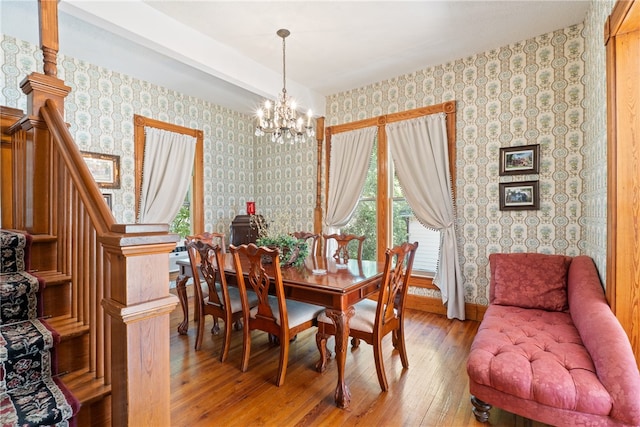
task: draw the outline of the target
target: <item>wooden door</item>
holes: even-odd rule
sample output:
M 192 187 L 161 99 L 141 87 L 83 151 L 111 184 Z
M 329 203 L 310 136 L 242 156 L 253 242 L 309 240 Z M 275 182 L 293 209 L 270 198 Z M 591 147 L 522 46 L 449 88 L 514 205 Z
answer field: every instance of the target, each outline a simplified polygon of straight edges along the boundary
M 607 237 L 608 241 L 607 266 L 607 297 L 614 312 L 630 338 L 636 359 L 640 368 L 640 174 L 638 170 L 640 162 L 640 4 L 636 1 L 624 1 L 618 0 L 605 25 L 605 42 L 607 53 L 608 167 L 608 214 Z

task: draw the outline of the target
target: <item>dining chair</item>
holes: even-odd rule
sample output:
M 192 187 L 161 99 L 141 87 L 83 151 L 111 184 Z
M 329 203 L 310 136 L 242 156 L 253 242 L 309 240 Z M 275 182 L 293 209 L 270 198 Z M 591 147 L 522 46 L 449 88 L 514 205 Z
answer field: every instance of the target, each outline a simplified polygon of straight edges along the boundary
M 310 256 L 317 256 L 317 249 L 320 235 L 304 231 L 299 231 L 291 233 L 293 237 L 300 240 L 309 243 L 310 240 L 309 248 L 309 252 Z
M 211 333 L 219 334 L 218 319 L 222 319 L 224 323 L 224 337 L 219 361 L 224 362 L 227 358 L 230 345 L 232 324 L 239 325 L 242 320 L 242 303 L 238 289 L 228 287 L 225 274 L 219 274 L 225 269 L 220 267 L 224 265 L 222 248 L 218 245 L 213 245 L 203 240 L 192 239 L 186 245 L 194 277 L 194 289 L 195 297 L 194 304 L 197 308 L 197 332 L 195 349 L 200 350 L 203 338 L 205 319 L 206 315 L 211 315 L 214 319 L 214 326 Z M 206 297 L 200 280 L 205 280 L 207 292 Z M 255 303 L 256 298 L 254 296 L 248 304 Z
M 280 349 L 279 365 L 275 384 L 280 387 L 284 382 L 288 361 L 290 341 L 297 334 L 315 325 L 318 314 L 323 311 L 325 307 L 285 299 L 278 249 L 271 249 L 251 243 L 236 247 L 231 244 L 230 249 L 233 257 L 238 286 L 242 298 L 244 318 L 243 339 L 243 353 L 241 367 L 242 372 L 246 372 L 250 356 L 251 340 L 251 331 L 260 330 L 268 333 L 270 342 L 275 338 L 279 341 Z M 253 290 L 257 296 L 259 302 L 255 308 L 249 308 L 247 296 L 247 289 Z M 243 270 L 241 256 L 248 260 L 248 271 Z M 271 279 L 265 268 L 268 262 Z M 275 294 L 269 294 L 270 287 L 274 288 Z
M 350 246 L 355 246 L 350 242 L 357 241 L 358 244 L 356 255 L 356 259 L 360 261 L 362 260 L 363 247 L 366 236 L 359 236 L 352 234 L 323 234 L 324 253 L 326 258 L 333 257 L 338 264 L 346 264 L 349 259 L 352 258 L 350 250 Z M 335 241 L 337 245 L 336 249 L 330 251 L 330 242 Z
M 385 251 L 385 266 L 377 301 L 365 299 L 354 305 L 355 312 L 349 323 L 350 327 L 349 335 L 354 338 L 356 348 L 360 339 L 373 346 L 374 356 L 378 380 L 382 391 L 388 391 L 388 385 L 384 368 L 382 353 L 382 338 L 391 332 L 393 346 L 399 351 L 403 368 L 408 369 L 408 359 L 406 351 L 404 335 L 404 304 L 408 289 L 408 283 L 411 273 L 418 242 L 411 244 L 406 242 Z M 320 354 L 320 359 L 316 366 L 317 371 L 321 372 L 325 370 L 327 361 L 331 356 L 326 347 L 327 339 L 331 336 L 337 334 L 333 320 L 323 312 L 318 317 L 318 331 L 316 335 L 316 341 Z
M 223 254 L 226 253 L 226 248 L 225 233 L 206 232 L 188 236 L 185 237 L 185 248 L 189 242 L 200 241 L 207 243 L 213 246 L 219 245 Z M 200 316 L 198 312 L 200 308 L 198 304 L 194 304 L 194 318 L 197 323 L 200 318 Z M 219 332 L 218 319 L 214 317 L 214 325 L 211 332 L 216 334 Z M 208 298 L 208 288 L 202 288 L 204 298 Z M 196 252 L 196 265 L 200 264 L 199 252 Z M 196 273 L 200 269 L 193 269 L 192 265 L 192 272 Z M 188 279 L 188 275 L 187 277 L 177 279 L 180 280 L 184 280 Z M 188 307 L 186 311 L 188 317 Z M 218 279 L 216 283 L 219 283 Z M 195 285 L 195 278 L 194 283 Z

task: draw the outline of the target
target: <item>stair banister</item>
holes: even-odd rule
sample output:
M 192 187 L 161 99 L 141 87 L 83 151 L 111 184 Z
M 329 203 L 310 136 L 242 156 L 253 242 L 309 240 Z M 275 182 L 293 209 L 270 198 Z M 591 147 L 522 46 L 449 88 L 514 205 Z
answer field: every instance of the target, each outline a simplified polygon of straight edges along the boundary
M 70 234 L 75 237 L 60 237 L 61 241 L 68 242 L 71 261 L 85 266 L 75 270 L 74 276 L 87 275 L 84 279 L 74 277 L 75 302 L 78 306 L 77 317 L 90 324 L 95 336 L 91 351 L 94 358 L 99 359 L 105 354 L 104 361 L 91 363 L 112 389 L 112 424 L 117 426 L 170 425 L 170 405 L 169 314 L 177 306 L 177 298 L 168 291 L 169 276 L 168 254 L 175 246 L 177 236 L 168 232 L 168 224 L 117 224 L 108 208 L 65 123 L 55 101 L 47 98 L 40 110 L 51 136 L 60 164 L 53 169 L 64 169 L 58 191 L 63 196 L 56 199 L 61 203 L 74 204 L 65 198 L 69 194 L 80 199 L 81 205 L 74 216 L 87 216 L 89 221 L 70 221 L 72 230 L 62 225 L 59 234 Z M 100 306 L 111 320 L 102 324 Z M 98 299 L 99 306 L 89 302 Z M 74 246 L 82 246 L 81 254 Z M 92 239 L 100 244 L 91 244 Z

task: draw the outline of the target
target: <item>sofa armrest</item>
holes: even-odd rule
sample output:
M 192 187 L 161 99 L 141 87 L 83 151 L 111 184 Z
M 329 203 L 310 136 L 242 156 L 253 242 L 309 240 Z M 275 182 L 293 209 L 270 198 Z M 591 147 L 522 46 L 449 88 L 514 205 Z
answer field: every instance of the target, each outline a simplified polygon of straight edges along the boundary
M 578 256 L 573 258 L 568 273 L 568 300 L 571 316 L 584 344 L 592 359 L 599 379 L 611 395 L 613 404 L 611 417 L 632 425 L 640 425 L 640 374 L 628 337 L 606 301 L 598 274 L 592 259 L 587 256 Z

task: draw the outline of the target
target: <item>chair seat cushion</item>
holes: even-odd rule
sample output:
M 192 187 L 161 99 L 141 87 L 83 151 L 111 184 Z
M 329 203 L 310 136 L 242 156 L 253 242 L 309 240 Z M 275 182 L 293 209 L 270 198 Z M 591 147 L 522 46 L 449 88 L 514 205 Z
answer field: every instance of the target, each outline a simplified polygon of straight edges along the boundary
M 608 415 L 613 407 L 611 397 L 598 378 L 594 366 L 569 313 L 548 311 L 496 305 L 489 305 L 471 348 L 467 367 L 469 375 L 475 382 L 514 396 L 552 407 L 600 415 Z
M 233 313 L 242 312 L 242 304 L 239 289 L 235 287 L 228 287 L 230 303 L 231 312 Z M 250 307 L 255 307 L 258 303 L 258 299 L 256 294 L 252 291 L 247 291 L 248 303 Z M 205 297 L 205 304 L 209 301 L 208 294 L 208 289 L 206 292 L 203 288 L 203 293 Z M 222 294 L 220 284 L 216 284 L 217 291 L 221 297 Z
M 289 328 L 293 328 L 308 321 L 316 318 L 320 312 L 324 311 L 325 307 L 315 305 L 291 300 L 286 300 Z M 269 295 L 269 303 L 277 324 L 280 324 L 280 316 L 278 308 L 278 303 L 276 297 Z M 250 310 L 250 317 L 255 318 L 258 309 L 255 307 Z
M 377 305 L 377 301 L 365 299 L 354 305 L 355 313 L 349 322 L 350 329 L 356 330 L 364 332 L 372 333 L 374 328 Z M 333 321 L 328 317 L 324 311 L 318 316 L 318 322 L 333 324 Z

